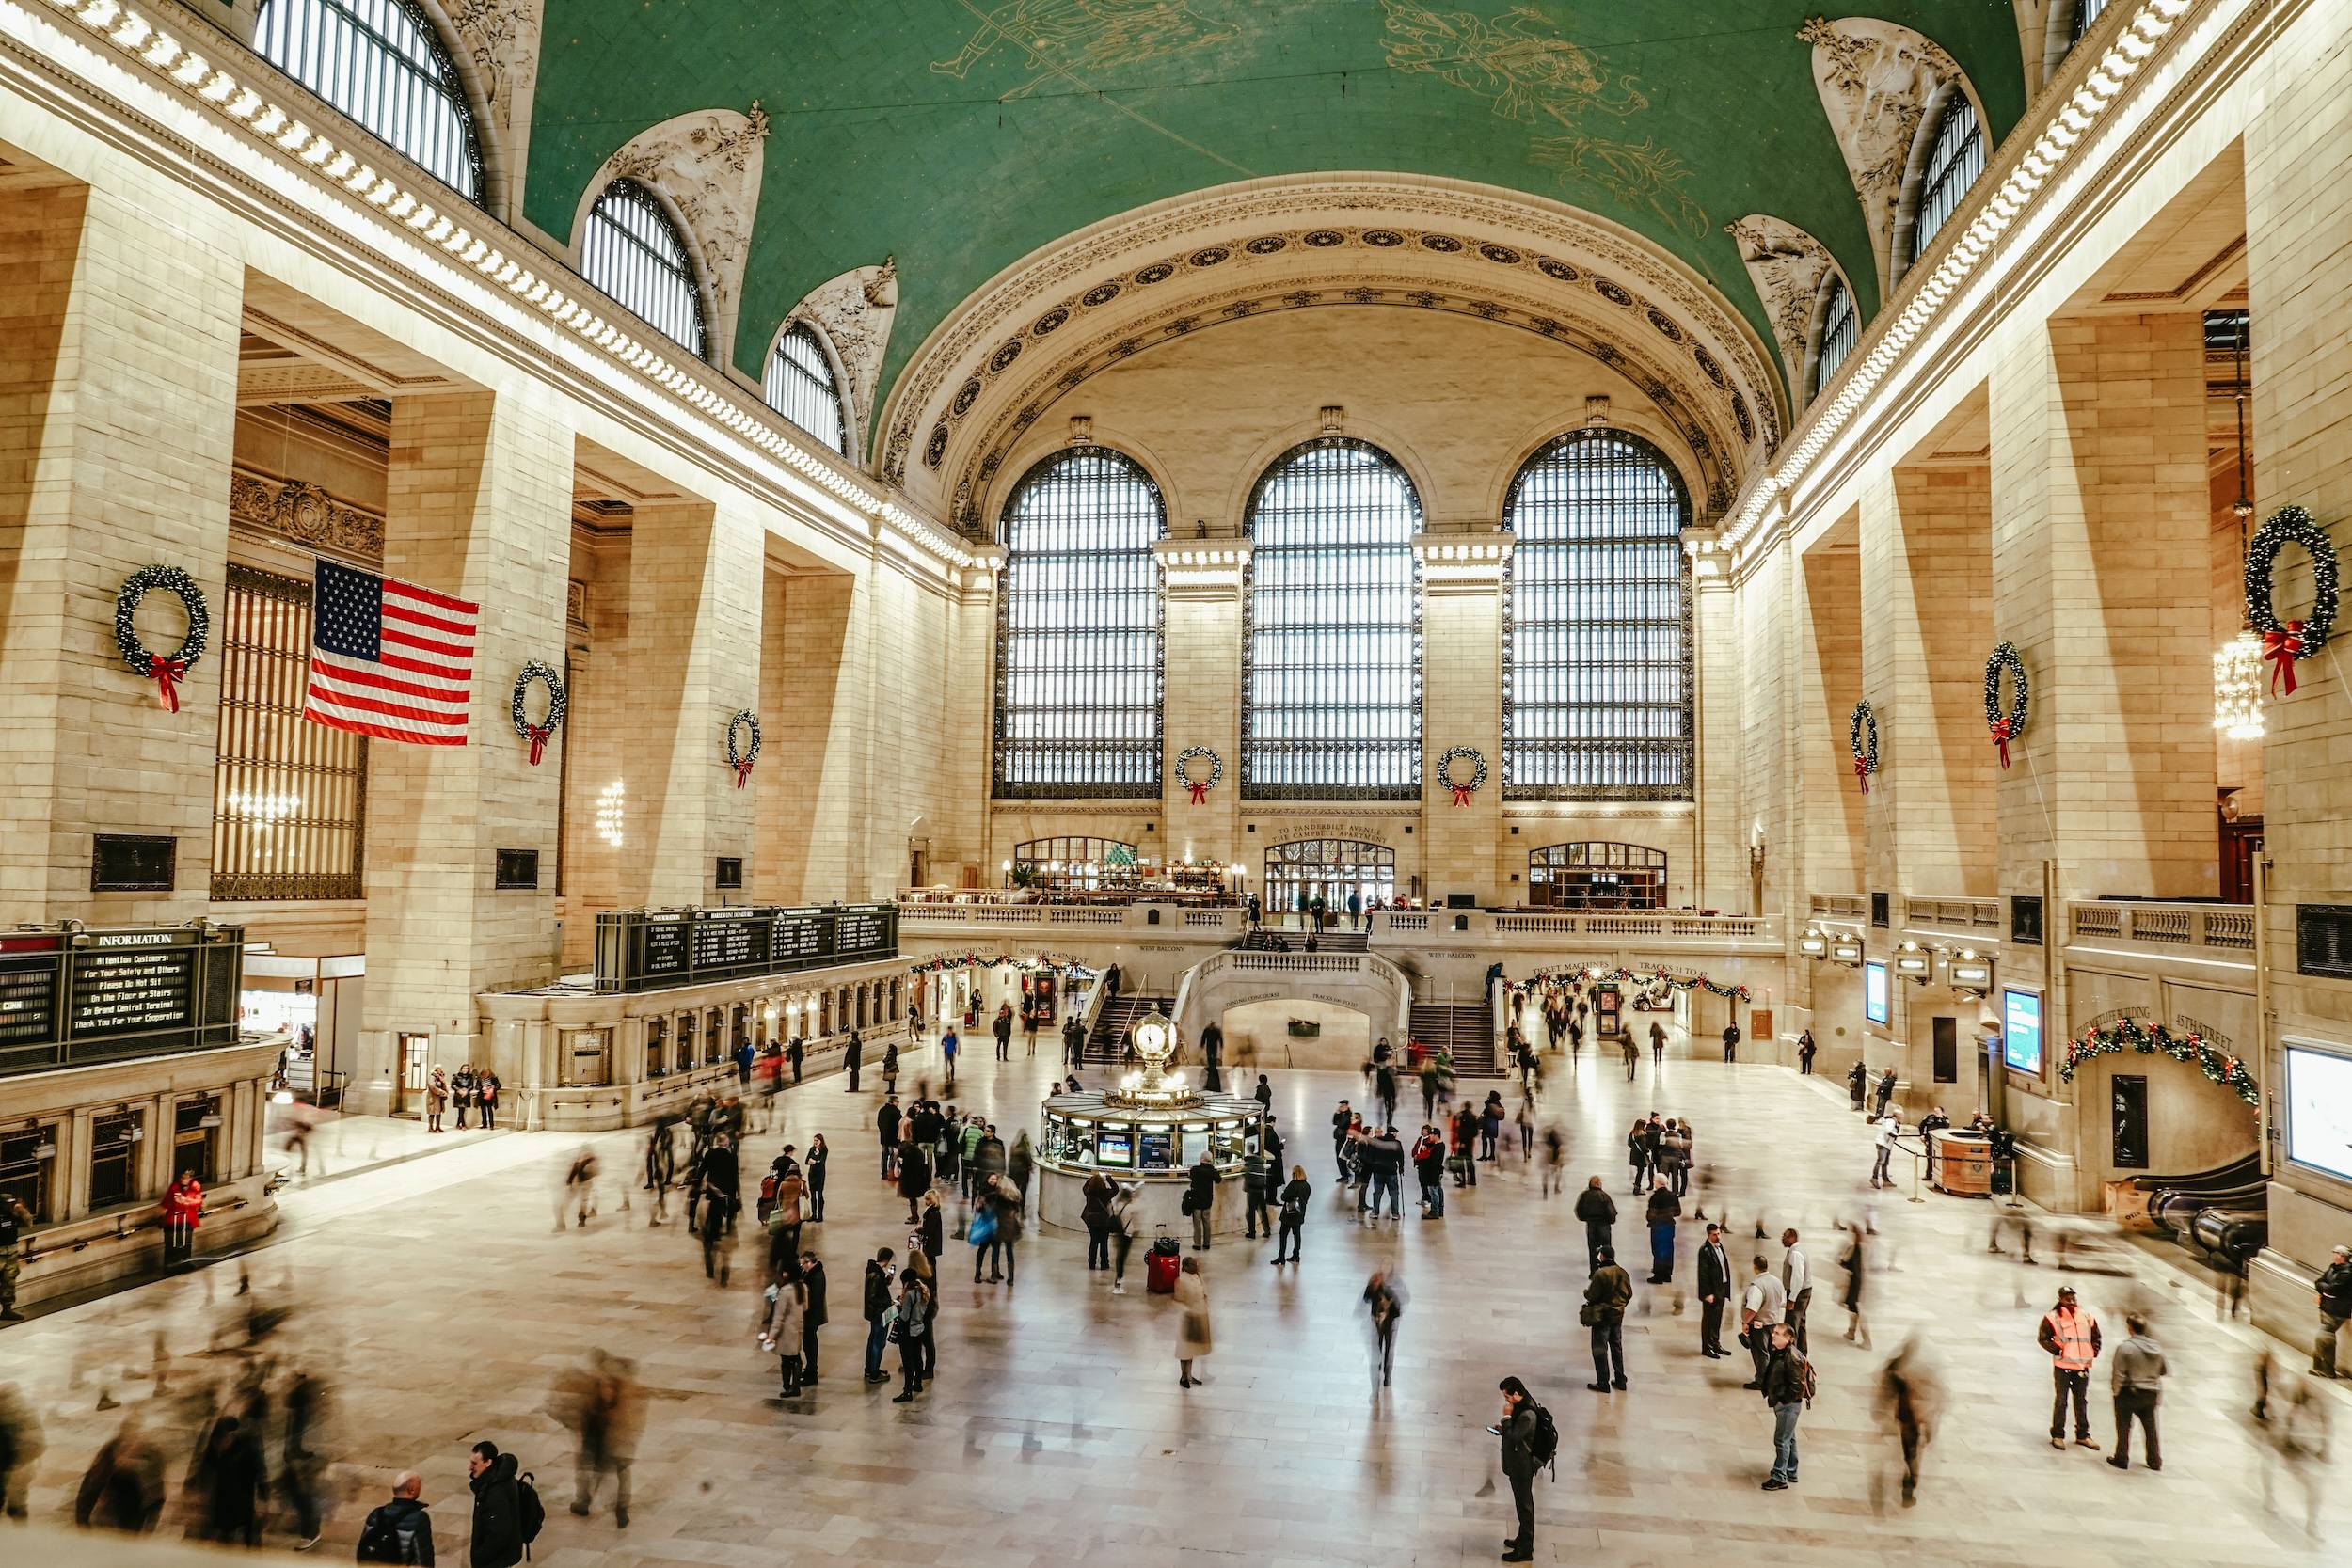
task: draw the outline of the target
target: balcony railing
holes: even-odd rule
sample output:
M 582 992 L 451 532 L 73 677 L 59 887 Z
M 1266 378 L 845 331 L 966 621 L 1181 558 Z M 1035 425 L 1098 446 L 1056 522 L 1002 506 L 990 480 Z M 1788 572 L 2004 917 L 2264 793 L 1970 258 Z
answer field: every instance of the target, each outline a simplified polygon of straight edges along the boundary
M 2003 926 L 2000 900 L 1988 898 L 1932 898 L 1912 897 L 1905 900 L 1905 925 L 1912 927 L 1983 932 L 1997 935 Z
M 1038 928 L 1125 932 L 1182 933 L 1195 938 L 1224 939 L 1241 936 L 1245 924 L 1243 911 L 1232 907 L 1196 908 L 1174 904 L 1066 904 L 1017 899 L 945 900 L 934 897 L 902 898 L 898 907 L 900 931 L 928 932 Z
M 1860 894 L 1830 894 L 1815 893 L 1810 895 L 1810 914 L 1816 918 L 1860 921 L 1867 918 L 1868 899 Z
M 2254 942 L 2254 911 L 2248 906 L 2090 901 L 2069 903 L 2071 937 L 2074 942 L 2118 942 L 2169 948 L 2201 948 L 2233 954 L 2250 954 Z
M 1767 918 L 1712 915 L 1670 911 L 1587 912 L 1566 911 L 1514 912 L 1438 910 L 1433 911 L 1378 912 L 1372 917 L 1373 942 L 1426 940 L 1438 942 L 1502 939 L 1513 945 L 1528 945 L 1528 939 L 1608 939 L 1613 943 L 1628 940 L 1645 942 L 1666 941 L 1767 941 L 1773 936 L 1773 923 Z

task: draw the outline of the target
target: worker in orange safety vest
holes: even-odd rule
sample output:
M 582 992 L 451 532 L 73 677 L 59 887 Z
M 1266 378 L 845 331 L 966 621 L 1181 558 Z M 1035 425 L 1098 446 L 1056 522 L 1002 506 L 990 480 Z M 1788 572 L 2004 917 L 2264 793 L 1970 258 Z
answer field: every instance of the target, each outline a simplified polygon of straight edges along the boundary
M 2053 1449 L 2065 1449 L 2065 1417 L 2070 1392 L 2073 1400 L 2076 1446 L 2097 1450 L 2101 1445 L 2089 1434 L 2088 1386 L 2090 1370 L 2101 1351 L 2101 1332 L 2095 1317 L 2078 1305 L 2076 1291 L 2062 1286 L 2054 1307 L 2041 1320 L 2037 1341 L 2054 1359 L 2054 1400 L 2050 1438 Z

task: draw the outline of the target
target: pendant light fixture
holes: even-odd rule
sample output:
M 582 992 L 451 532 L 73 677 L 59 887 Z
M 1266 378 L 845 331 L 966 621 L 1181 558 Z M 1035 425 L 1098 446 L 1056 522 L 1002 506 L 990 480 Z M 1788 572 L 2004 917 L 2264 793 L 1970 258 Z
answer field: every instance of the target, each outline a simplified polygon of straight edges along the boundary
M 2265 731 L 2263 713 L 2262 650 L 2242 605 L 2241 627 L 2236 636 L 2218 649 L 2214 656 L 2215 727 L 2232 740 L 2260 739 Z M 2242 580 L 2248 524 L 2255 509 L 2249 494 L 2245 426 L 2246 382 L 2245 358 L 2249 322 L 2248 312 L 2237 312 L 2234 336 L 2235 366 L 2233 395 L 2236 415 L 2238 491 L 2232 509 L 2237 520 Z

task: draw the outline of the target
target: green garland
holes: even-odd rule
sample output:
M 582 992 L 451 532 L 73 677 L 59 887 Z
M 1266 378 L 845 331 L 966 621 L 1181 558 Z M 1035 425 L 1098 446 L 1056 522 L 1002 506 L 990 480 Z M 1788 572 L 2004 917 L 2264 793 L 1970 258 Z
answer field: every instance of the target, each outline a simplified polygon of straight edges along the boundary
M 1649 974 L 1641 974 L 1621 968 L 1609 972 L 1579 965 L 1542 970 L 1518 984 L 1518 990 L 1528 990 L 1547 979 L 1581 978 L 1648 983 L 1662 981 L 1685 990 L 1699 989 L 1718 997 L 1747 1002 L 1752 994 L 1744 986 L 1723 986 L 1703 975 L 1686 979 L 1672 974 L 1661 969 Z
M 2060 1071 L 2061 1079 L 2071 1082 L 2078 1066 L 2098 1056 L 2121 1053 L 2127 1047 L 2142 1054 L 2163 1054 L 2177 1061 L 2195 1064 L 2211 1083 L 2233 1089 L 2245 1103 L 2260 1107 L 2261 1090 L 2240 1058 L 2213 1046 L 2194 1033 L 2177 1037 L 2161 1024 L 2148 1025 L 2128 1016 L 2113 1025 L 2089 1027 L 2079 1038 L 2070 1038 Z
M 1042 969 L 1077 971 L 1088 976 L 1098 973 L 1091 965 L 1066 954 L 1041 953 L 1032 958 L 1008 953 L 992 955 L 970 952 L 962 955 L 937 957 L 909 964 L 909 973 L 916 974 L 959 970 L 967 967 L 992 967 L 1009 963 L 1029 973 Z

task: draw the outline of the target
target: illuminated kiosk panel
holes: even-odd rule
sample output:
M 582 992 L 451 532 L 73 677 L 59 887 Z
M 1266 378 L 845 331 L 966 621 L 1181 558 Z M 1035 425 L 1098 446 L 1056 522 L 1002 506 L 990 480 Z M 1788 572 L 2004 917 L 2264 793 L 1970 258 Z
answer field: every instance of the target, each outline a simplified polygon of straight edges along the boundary
M 1214 1232 L 1240 1231 L 1247 1220 L 1240 1180 L 1245 1157 L 1260 1150 L 1264 1114 L 1255 1100 L 1200 1093 L 1169 1068 L 1178 1052 L 1176 1032 L 1167 1018 L 1153 1013 L 1137 1022 L 1133 1034 L 1144 1067 L 1106 1091 L 1056 1095 L 1043 1101 L 1038 1216 L 1044 1225 L 1082 1231 L 1085 1182 L 1098 1172 L 1139 1189 L 1132 1203 L 1139 1240 L 1148 1244 L 1159 1227 L 1188 1244 L 1192 1222 L 1181 1210 L 1191 1169 L 1206 1153 L 1220 1177 L 1211 1215 Z

